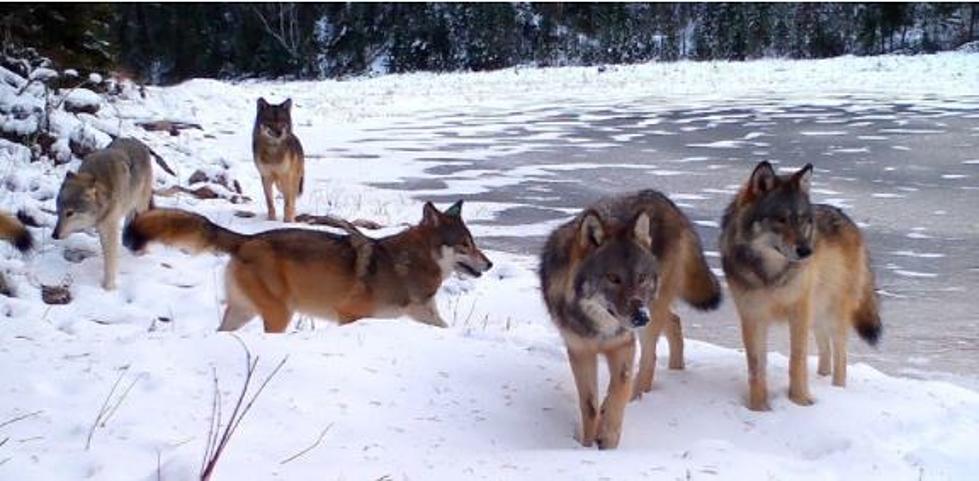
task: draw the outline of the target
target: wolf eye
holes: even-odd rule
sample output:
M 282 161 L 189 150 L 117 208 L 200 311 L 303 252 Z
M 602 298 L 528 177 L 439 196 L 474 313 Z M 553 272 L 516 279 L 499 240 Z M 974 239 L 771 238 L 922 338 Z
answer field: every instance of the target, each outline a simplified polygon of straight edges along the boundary
M 72 217 L 74 214 L 74 212 L 72 211 L 68 211 L 65 213 L 65 217 L 68 218 Z
M 606 278 L 610 283 L 614 285 L 618 285 L 621 283 L 621 279 L 617 274 L 611 273 L 607 273 Z

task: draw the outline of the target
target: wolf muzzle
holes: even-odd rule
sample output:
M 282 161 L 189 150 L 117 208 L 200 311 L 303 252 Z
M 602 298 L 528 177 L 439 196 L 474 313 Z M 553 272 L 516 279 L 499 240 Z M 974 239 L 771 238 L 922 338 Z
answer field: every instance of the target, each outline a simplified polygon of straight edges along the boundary
M 638 328 L 642 327 L 646 325 L 650 322 L 650 313 L 648 307 L 643 306 L 635 310 L 630 320 L 633 327 Z

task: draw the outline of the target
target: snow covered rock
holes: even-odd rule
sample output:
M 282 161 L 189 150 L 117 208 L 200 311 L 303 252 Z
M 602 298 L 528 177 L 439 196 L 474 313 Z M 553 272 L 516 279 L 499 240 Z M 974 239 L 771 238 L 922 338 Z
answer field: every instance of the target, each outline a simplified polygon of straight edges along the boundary
M 59 74 L 55 70 L 48 68 L 38 68 L 31 72 L 30 76 L 30 80 L 33 80 L 42 82 L 46 82 L 50 80 L 58 78 Z
M 102 99 L 98 94 L 90 90 L 82 88 L 78 88 L 70 92 L 65 99 L 65 108 L 68 112 L 77 113 L 83 112 L 93 114 L 98 112 L 100 108 Z

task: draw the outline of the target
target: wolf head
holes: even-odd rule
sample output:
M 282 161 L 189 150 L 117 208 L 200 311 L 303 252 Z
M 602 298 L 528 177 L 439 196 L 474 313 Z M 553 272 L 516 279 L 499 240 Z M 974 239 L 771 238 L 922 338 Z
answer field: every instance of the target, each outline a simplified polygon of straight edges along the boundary
M 810 184 L 813 168 L 809 163 L 792 175 L 778 176 L 768 162 L 761 162 L 754 170 L 742 194 L 748 208 L 742 229 L 752 247 L 760 251 L 773 251 L 792 262 L 803 261 L 812 254 L 814 226 L 813 212 L 809 197 Z
M 53 239 L 62 239 L 75 232 L 95 226 L 103 217 L 106 196 L 103 190 L 96 182 L 94 176 L 88 173 L 76 173 L 68 172 L 58 194 L 56 201 L 58 219 L 52 234 Z
M 577 229 L 577 246 L 583 257 L 574 280 L 575 294 L 583 311 L 595 322 L 606 321 L 611 324 L 614 318 L 616 328 L 634 329 L 644 326 L 650 321 L 648 306 L 655 294 L 658 282 L 658 264 L 651 250 L 650 218 L 647 212 L 640 212 L 626 225 L 607 222 L 594 210 L 588 210 L 580 218 Z
M 433 233 L 430 239 L 433 242 L 438 262 L 445 277 L 454 272 L 474 277 L 478 277 L 491 268 L 492 263 L 475 244 L 472 237 L 461 216 L 462 202 L 461 199 L 442 213 L 430 202 L 426 203 L 423 209 L 423 217 L 420 225 Z
M 291 111 L 292 102 L 290 98 L 281 104 L 277 105 L 270 104 L 263 98 L 259 98 L 257 102 L 256 131 L 260 134 L 265 136 L 271 140 L 276 141 L 281 140 L 292 132 Z

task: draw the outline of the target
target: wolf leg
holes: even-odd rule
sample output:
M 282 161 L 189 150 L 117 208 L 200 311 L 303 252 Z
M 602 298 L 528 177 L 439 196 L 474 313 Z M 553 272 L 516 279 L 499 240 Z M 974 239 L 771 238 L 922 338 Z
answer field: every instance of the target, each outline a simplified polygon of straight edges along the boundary
M 817 320 L 813 328 L 813 332 L 816 342 L 818 353 L 818 365 L 817 374 L 821 376 L 829 375 L 831 371 L 830 362 L 830 358 L 832 351 L 830 344 L 830 335 L 827 327 L 824 322 Z
M 669 345 L 669 368 L 676 370 L 684 369 L 685 365 L 684 356 L 684 342 L 682 333 L 681 318 L 676 314 L 670 311 L 670 318 L 666 324 L 666 335 Z
M 748 408 L 755 411 L 770 411 L 767 389 L 767 322 L 749 317 L 744 312 L 740 312 L 742 335 L 746 356 L 749 378 L 749 393 Z
M 290 179 L 289 184 L 285 189 L 279 189 L 283 192 L 284 200 L 283 220 L 288 223 L 291 223 L 295 221 L 295 205 L 297 194 L 298 182 Z
M 833 372 L 832 385 L 840 387 L 845 387 L 847 374 L 847 343 L 849 324 L 843 320 L 843 316 L 839 316 L 834 321 L 832 336 L 833 346 Z
M 804 295 L 789 318 L 790 344 L 789 377 L 790 377 L 789 398 L 797 404 L 804 406 L 814 404 L 809 391 L 808 378 L 807 353 L 812 314 L 810 307 L 810 299 Z
M 105 290 L 114 290 L 116 287 L 116 276 L 118 260 L 119 240 L 120 233 L 117 220 L 111 220 L 111 214 L 110 219 L 106 219 L 103 223 L 98 225 L 98 231 L 102 248 L 104 261 L 104 270 L 102 286 Z
M 424 304 L 409 306 L 407 314 L 413 319 L 422 323 L 444 328 L 448 326 L 442 318 L 438 310 L 434 297 L 427 299 Z
M 267 211 L 267 216 L 268 220 L 276 220 L 276 216 L 274 203 L 273 178 L 272 176 L 263 176 L 261 177 L 263 190 L 266 201 Z
M 225 280 L 227 292 L 227 305 L 220 325 L 217 331 L 233 331 L 238 329 L 254 318 L 257 313 L 249 300 L 238 286 L 233 275 L 234 264 L 229 264 L 225 276 Z
M 594 442 L 598 428 L 599 418 L 597 398 L 597 355 L 592 352 L 575 350 L 568 348 L 568 357 L 574 377 L 579 399 L 581 429 L 579 440 L 583 446 L 590 447 Z
M 633 364 L 635 355 L 635 341 L 631 341 L 605 353 L 608 365 L 610 379 L 608 393 L 603 403 L 601 412 L 599 429 L 597 441 L 599 449 L 614 449 L 619 445 L 625 408 L 631 396 Z
M 639 333 L 640 339 L 640 348 L 641 352 L 639 364 L 639 370 L 634 382 L 632 394 L 634 400 L 641 398 L 642 394 L 651 391 L 655 372 L 657 356 L 656 349 L 659 337 L 665 323 L 655 315 L 654 311 L 652 322 L 648 325 Z

